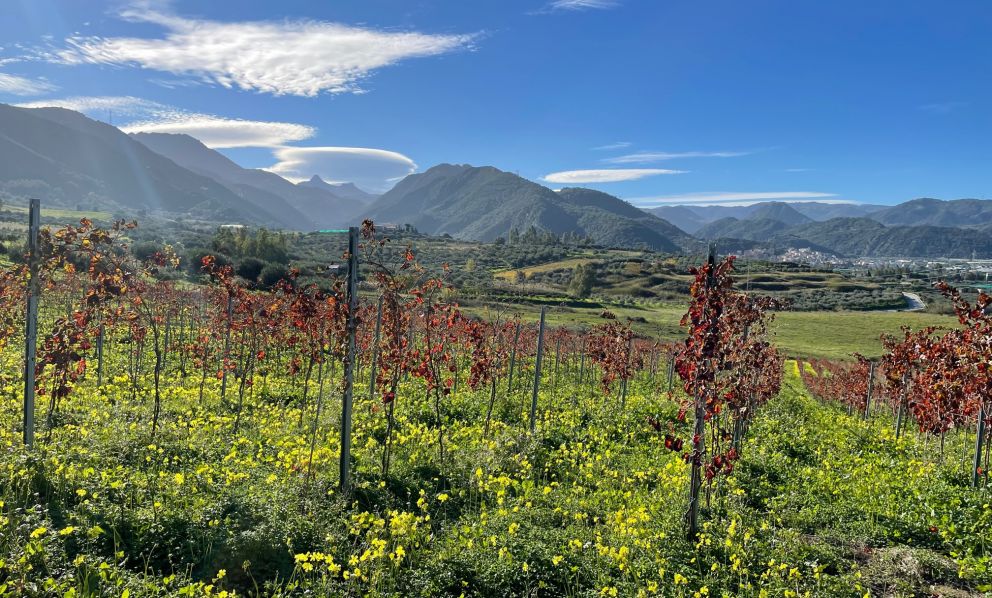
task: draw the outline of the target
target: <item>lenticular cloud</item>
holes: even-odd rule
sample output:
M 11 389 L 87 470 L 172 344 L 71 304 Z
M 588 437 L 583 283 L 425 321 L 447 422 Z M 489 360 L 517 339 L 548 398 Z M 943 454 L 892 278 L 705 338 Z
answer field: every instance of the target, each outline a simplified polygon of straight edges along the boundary
M 129 65 L 197 78 L 205 82 L 226 87 L 277 95 L 315 96 L 321 93 L 361 92 L 360 82 L 377 69 L 411 58 L 437 55 L 468 47 L 476 35 L 437 35 L 414 32 L 389 32 L 318 21 L 265 21 L 232 23 L 184 18 L 145 8 L 133 8 L 121 14 L 129 20 L 158 24 L 166 29 L 165 35 L 157 38 L 120 37 L 70 37 L 65 48 L 48 55 L 49 60 L 66 64 L 96 64 Z

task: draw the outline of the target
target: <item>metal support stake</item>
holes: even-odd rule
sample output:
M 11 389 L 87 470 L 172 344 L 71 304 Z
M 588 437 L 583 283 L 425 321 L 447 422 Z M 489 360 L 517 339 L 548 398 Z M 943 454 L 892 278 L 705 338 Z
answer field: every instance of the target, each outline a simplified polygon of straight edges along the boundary
M 28 259 L 29 279 L 27 290 L 27 308 L 25 328 L 24 402 L 24 418 L 23 441 L 28 448 L 32 448 L 34 443 L 35 379 L 38 314 L 38 304 L 40 292 L 39 263 L 40 200 L 32 197 L 29 203 Z
M 543 346 L 545 326 L 546 306 L 542 306 L 540 316 L 540 321 L 536 352 L 535 373 L 529 423 L 530 432 L 533 434 L 536 428 L 536 417 L 538 402 L 538 398 L 541 376 L 543 353 Z
M 339 486 L 342 491 L 347 491 L 350 487 L 350 465 L 354 370 L 354 366 L 356 354 L 356 314 L 358 306 L 357 281 L 358 277 L 358 227 L 350 227 L 348 243 L 348 270 L 347 291 L 348 305 L 347 332 L 348 336 L 345 366 L 345 386 L 343 400 L 341 422 L 341 445 L 339 479 Z

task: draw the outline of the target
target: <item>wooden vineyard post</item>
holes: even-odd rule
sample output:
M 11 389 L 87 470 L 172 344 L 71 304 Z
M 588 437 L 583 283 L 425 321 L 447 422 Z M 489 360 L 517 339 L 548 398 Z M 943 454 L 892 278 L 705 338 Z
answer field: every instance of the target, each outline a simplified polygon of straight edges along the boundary
M 986 407 L 984 401 L 980 406 L 978 418 L 974 459 L 972 470 L 972 479 L 971 484 L 974 489 L 978 487 L 980 478 L 984 475 L 981 471 L 982 461 L 982 453 L 985 441 L 986 425 Z
M 580 352 L 581 352 L 580 359 L 580 364 L 578 376 L 578 385 L 581 385 L 584 379 L 585 368 L 586 348 L 586 343 L 587 341 L 585 331 L 582 331 L 582 342 Z
M 228 364 L 230 353 L 230 348 L 233 314 L 233 296 L 229 291 L 227 303 L 227 311 L 226 332 L 224 348 L 222 359 L 221 397 L 223 400 L 226 395 L 227 382 Z
M 621 411 L 625 410 L 625 404 L 628 387 L 628 377 L 623 377 L 621 381 Z M 625 370 L 630 366 L 633 341 L 633 333 L 629 339 L 625 358 Z
M 897 441 L 900 438 L 902 430 L 905 411 L 905 406 L 907 391 L 907 376 L 904 372 L 902 378 L 896 422 L 896 428 L 895 437 Z
M 532 435 L 535 431 L 536 427 L 536 418 L 538 402 L 538 396 L 541 378 L 545 324 L 546 314 L 546 306 L 542 306 L 540 315 L 540 319 L 535 360 L 535 373 L 530 413 L 529 428 Z
M 105 326 L 101 323 L 98 334 L 96 346 L 97 360 L 97 386 L 102 388 L 104 357 L 104 348 Z
M 672 351 L 669 356 L 668 368 L 667 377 L 667 381 L 668 393 L 671 393 L 673 390 L 674 376 L 675 370 L 675 364 L 674 351 Z
M 864 419 L 869 419 L 874 385 L 875 361 L 869 361 L 869 369 L 867 381 L 866 401 L 864 413 Z
M 29 275 L 27 290 L 27 305 L 25 331 L 24 393 L 23 399 L 24 415 L 23 441 L 28 448 L 32 448 L 34 443 L 34 417 L 36 352 L 38 317 L 38 304 L 40 292 L 39 263 L 40 199 L 32 198 L 29 205 L 28 257 Z
M 381 294 L 378 300 L 377 315 L 374 333 L 374 338 L 369 387 L 369 401 L 374 399 L 378 365 L 382 319 L 383 301 L 383 297 Z
M 348 243 L 348 269 L 347 292 L 348 303 L 347 326 L 347 351 L 345 363 L 345 384 L 341 420 L 341 444 L 339 476 L 339 486 L 342 491 L 347 491 L 350 486 L 350 464 L 354 369 L 354 365 L 356 354 L 356 313 L 358 305 L 357 287 L 358 269 L 358 227 L 350 227 Z
M 702 482 L 702 464 L 705 447 L 705 413 L 706 404 L 705 397 L 699 396 L 699 390 L 693 398 L 694 406 L 694 424 L 693 441 L 691 457 L 691 472 L 689 494 L 689 507 L 686 514 L 687 533 L 689 541 L 695 541 L 698 531 L 699 501 Z M 715 281 L 715 267 L 716 262 L 715 245 L 710 243 L 707 260 L 708 271 L 705 283 L 707 293 L 713 288 Z
M 507 395 L 512 394 L 514 369 L 519 338 L 521 327 L 521 323 L 518 321 L 516 325 L 513 343 L 511 350 L 509 362 L 508 372 Z

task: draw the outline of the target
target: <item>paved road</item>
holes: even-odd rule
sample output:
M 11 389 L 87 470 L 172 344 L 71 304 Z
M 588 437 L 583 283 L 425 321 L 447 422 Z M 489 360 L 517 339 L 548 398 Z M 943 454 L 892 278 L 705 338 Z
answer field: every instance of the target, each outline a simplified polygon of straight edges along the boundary
M 914 311 L 921 311 L 926 309 L 926 305 L 918 294 L 914 293 L 902 292 L 903 296 L 905 297 L 908 304 L 906 308 L 899 311 L 905 311 L 909 312 Z

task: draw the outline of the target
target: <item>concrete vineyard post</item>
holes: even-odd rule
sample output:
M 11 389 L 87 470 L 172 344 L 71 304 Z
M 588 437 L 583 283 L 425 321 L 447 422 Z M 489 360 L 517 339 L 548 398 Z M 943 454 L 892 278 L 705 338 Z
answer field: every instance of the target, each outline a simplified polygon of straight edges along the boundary
M 540 319 L 535 360 L 535 370 L 532 399 L 531 404 L 529 426 L 530 432 L 533 434 L 536 428 L 536 418 L 538 402 L 538 395 L 540 386 L 543 354 L 543 347 L 546 313 L 546 307 L 542 306 L 540 315 Z
M 348 305 L 347 326 L 347 351 L 345 363 L 345 384 L 341 420 L 341 446 L 339 470 L 339 486 L 342 491 L 346 491 L 350 486 L 350 464 L 354 371 L 354 365 L 356 354 L 356 312 L 358 305 L 357 285 L 358 273 L 358 227 L 350 227 L 348 243 L 348 269 L 347 292 Z
M 23 442 L 29 448 L 33 447 L 34 441 L 35 368 L 36 364 L 38 313 L 38 304 L 40 292 L 39 263 L 40 199 L 32 198 L 29 204 L 28 251 L 29 279 L 27 289 L 27 306 L 25 332 L 24 393 L 23 397 L 24 415 Z

